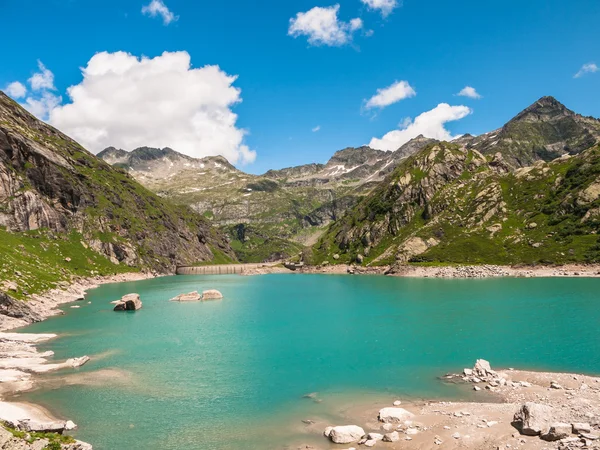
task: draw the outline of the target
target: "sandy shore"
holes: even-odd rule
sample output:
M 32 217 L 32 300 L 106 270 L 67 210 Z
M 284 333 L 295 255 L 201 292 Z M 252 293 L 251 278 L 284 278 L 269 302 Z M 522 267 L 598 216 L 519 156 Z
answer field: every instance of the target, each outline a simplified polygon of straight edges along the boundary
M 341 423 L 331 423 L 318 419 L 305 425 L 305 431 L 312 435 L 319 435 L 321 444 L 296 443 L 289 448 L 321 450 L 332 449 L 366 448 L 371 444 L 379 448 L 390 449 L 458 449 L 465 448 L 481 450 L 512 449 L 600 449 L 600 378 L 577 374 L 532 372 L 516 370 L 495 371 L 496 376 L 475 383 L 464 381 L 461 374 L 454 377 L 459 389 L 481 389 L 473 394 L 482 401 L 460 402 L 434 401 L 406 401 L 396 398 L 390 398 L 388 403 L 354 405 L 345 412 L 345 421 Z M 567 429 L 568 435 L 556 436 L 525 435 L 514 420 L 516 414 L 527 401 L 543 406 L 547 414 L 539 419 L 543 432 L 558 424 Z M 374 441 L 366 445 L 356 441 L 341 445 L 333 443 L 322 433 L 330 426 L 344 426 L 349 424 L 360 426 L 366 434 L 373 433 Z M 385 423 L 378 419 L 382 408 L 402 409 L 406 415 L 401 420 Z M 384 442 L 381 437 L 397 431 L 396 442 Z M 549 437 L 562 439 L 547 441 Z M 502 386 L 493 380 L 502 380 Z

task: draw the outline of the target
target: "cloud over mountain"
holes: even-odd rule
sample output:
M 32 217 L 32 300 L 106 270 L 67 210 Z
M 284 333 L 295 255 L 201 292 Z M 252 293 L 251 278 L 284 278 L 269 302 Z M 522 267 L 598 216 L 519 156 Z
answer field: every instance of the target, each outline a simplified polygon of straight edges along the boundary
M 32 92 L 27 95 L 27 89 L 21 82 L 12 82 L 6 90 L 16 99 L 26 96 L 23 105 L 34 114 L 67 133 L 93 152 L 97 152 L 109 146 L 131 149 L 143 146 L 170 147 L 190 156 L 197 157 L 221 154 L 234 163 L 249 163 L 255 160 L 256 153 L 243 143 L 246 131 L 236 126 L 237 116 L 231 108 L 242 101 L 240 88 L 233 86 L 238 76 L 228 75 L 217 66 L 191 67 L 190 55 L 186 52 L 166 52 L 154 58 L 139 57 L 123 52 L 102 52 L 93 56 L 82 70 L 83 80 L 67 90 L 71 103 L 62 104 L 62 98 L 55 94 L 54 75 L 39 61 L 39 71 L 28 80 Z
M 422 113 L 413 120 L 409 118 L 404 120 L 400 125 L 399 129 L 388 132 L 381 138 L 374 138 L 370 141 L 369 146 L 376 149 L 385 150 L 396 150 L 411 139 L 416 137 L 422 134 L 426 137 L 449 141 L 455 137 L 444 127 L 446 123 L 464 118 L 472 112 L 471 109 L 465 106 L 452 106 L 446 103 L 441 103 L 436 107 L 429 111 Z

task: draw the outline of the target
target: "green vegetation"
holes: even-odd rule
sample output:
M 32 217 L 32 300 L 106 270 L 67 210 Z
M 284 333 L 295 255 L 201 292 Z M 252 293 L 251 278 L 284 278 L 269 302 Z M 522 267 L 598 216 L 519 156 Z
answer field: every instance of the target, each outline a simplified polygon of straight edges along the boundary
M 9 293 L 15 298 L 20 299 L 26 298 L 29 294 L 39 293 L 56 287 L 59 282 L 63 281 L 67 282 L 74 276 L 84 276 L 107 275 L 134 271 L 138 269 L 122 265 L 114 264 L 104 256 L 93 250 L 85 243 L 82 235 L 75 232 L 64 235 L 43 231 L 34 231 L 22 233 L 12 233 L 0 228 L 0 288 L 7 282 L 15 282 L 16 290 L 10 289 Z
M 386 181 L 340 221 L 332 225 L 312 251 L 312 262 L 332 261 L 331 254 L 338 253 L 342 263 L 354 262 L 359 254 L 364 256 L 364 264 L 371 265 L 391 264 L 397 259 L 416 264 L 533 264 L 598 263 L 600 259 L 600 147 L 590 149 L 577 156 L 508 173 L 499 173 L 488 166 L 488 162 L 444 142 L 426 149 L 402 163 Z M 439 147 L 446 150 L 446 155 L 440 159 Z M 406 185 L 407 173 L 412 176 Z M 428 156 L 435 151 L 436 159 Z M 414 238 L 420 244 L 414 247 Z
M 48 445 L 43 450 L 61 450 L 61 444 L 71 444 L 77 442 L 72 436 L 55 433 L 41 432 L 28 432 L 17 430 L 4 424 L 4 428 L 17 438 L 25 441 L 30 444 L 31 444 L 39 440 L 45 439 L 49 441 Z

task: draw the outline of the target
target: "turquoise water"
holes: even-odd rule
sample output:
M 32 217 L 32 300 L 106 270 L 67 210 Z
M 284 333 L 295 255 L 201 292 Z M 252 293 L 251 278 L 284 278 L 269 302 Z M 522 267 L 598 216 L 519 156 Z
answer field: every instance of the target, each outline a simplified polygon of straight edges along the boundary
M 109 285 L 90 291 L 79 309 L 64 308 L 67 314 L 27 328 L 27 332 L 56 332 L 62 336 L 46 345 L 59 359 L 88 354 L 94 359 L 78 371 L 51 375 L 44 389 L 28 394 L 25 399 L 48 405 L 54 413 L 74 419 L 80 426 L 77 437 L 92 443 L 97 450 L 206 448 L 211 449 L 269 449 L 307 438 L 300 429 L 300 419 L 313 416 L 334 420 L 341 414 L 338 405 L 367 398 L 424 397 L 453 397 L 461 393 L 436 379 L 439 375 L 471 366 L 477 358 L 488 358 L 494 366 L 600 373 L 600 279 L 508 279 L 462 280 L 411 279 L 374 276 L 284 275 L 250 276 L 183 276 Z M 167 301 L 181 292 L 217 288 L 226 296 L 222 301 L 199 303 L 176 303 Z M 136 313 L 115 313 L 109 302 L 131 292 L 139 292 L 145 306 Z M 301 397 L 309 392 L 319 392 L 322 404 Z M 281 432 L 271 432 L 277 424 Z

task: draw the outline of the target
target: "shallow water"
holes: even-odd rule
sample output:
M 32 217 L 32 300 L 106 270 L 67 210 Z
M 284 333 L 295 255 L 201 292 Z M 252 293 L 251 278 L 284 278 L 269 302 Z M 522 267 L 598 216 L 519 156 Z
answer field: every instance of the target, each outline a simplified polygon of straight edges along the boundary
M 87 354 L 94 359 L 76 371 L 51 375 L 39 390 L 23 398 L 50 406 L 51 410 L 80 424 L 76 437 L 90 442 L 99 450 L 204 448 L 208 449 L 259 449 L 280 448 L 287 443 L 320 438 L 305 435 L 300 418 L 342 419 L 343 405 L 373 399 L 404 397 L 456 397 L 459 391 L 438 381 L 437 376 L 473 365 L 476 358 L 488 358 L 494 366 L 546 370 L 600 373 L 600 279 L 503 279 L 463 280 L 410 279 L 375 276 L 355 276 L 276 274 L 256 277 L 228 276 L 180 276 L 109 285 L 90 291 L 79 309 L 65 308 L 67 314 L 27 328 L 27 332 L 57 332 L 62 336 L 46 345 L 59 359 Z M 167 301 L 181 292 L 217 288 L 226 296 L 221 302 L 179 303 Z M 136 313 L 114 313 L 109 302 L 131 292 L 139 292 L 145 306 Z M 301 396 L 318 391 L 319 403 Z

